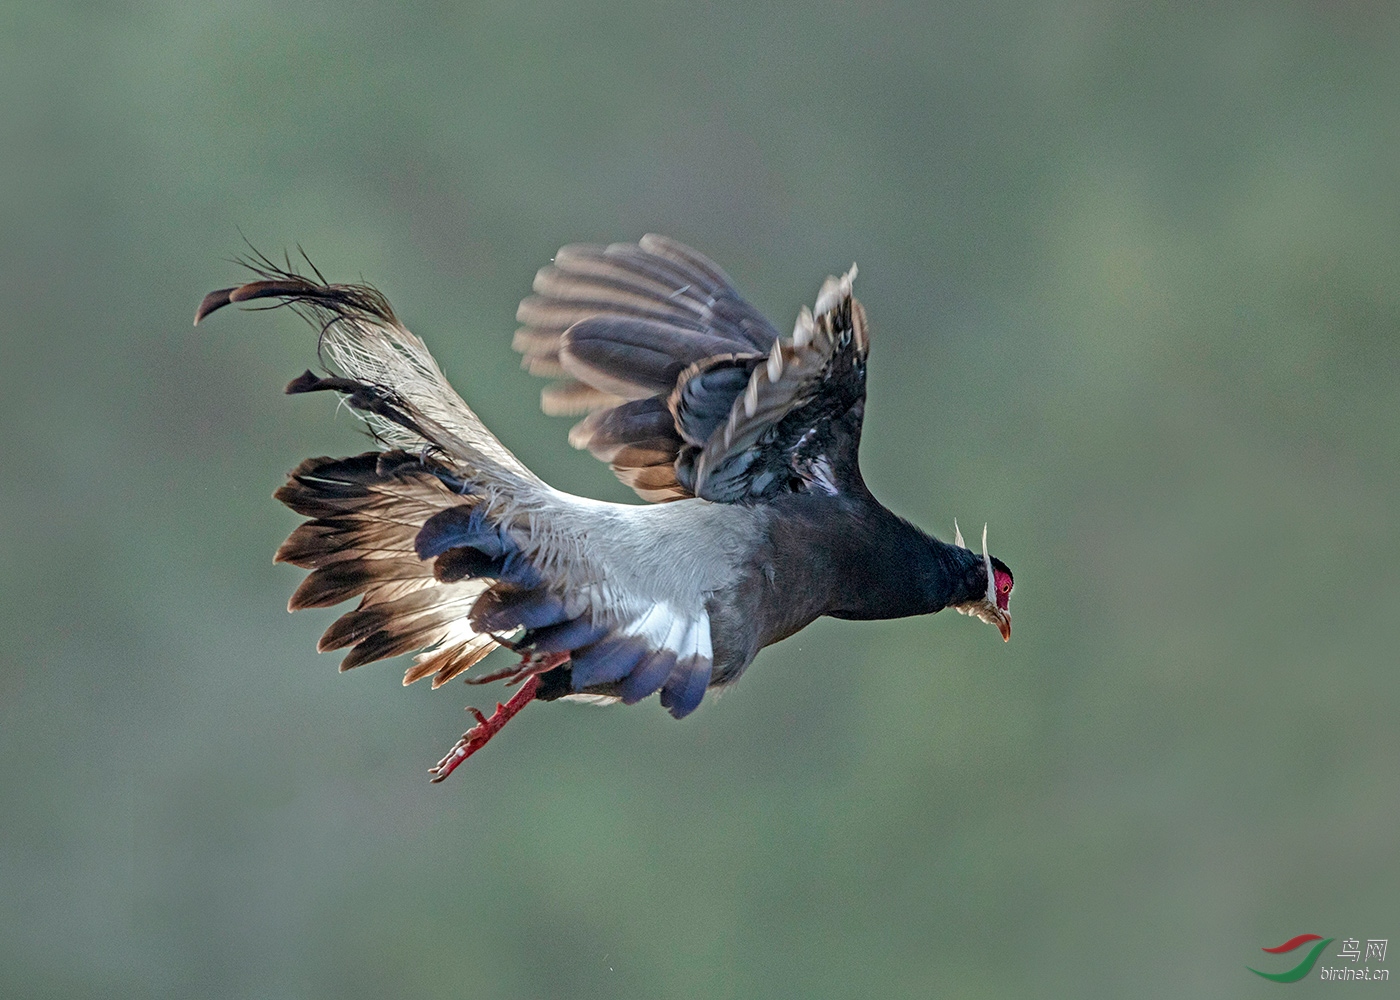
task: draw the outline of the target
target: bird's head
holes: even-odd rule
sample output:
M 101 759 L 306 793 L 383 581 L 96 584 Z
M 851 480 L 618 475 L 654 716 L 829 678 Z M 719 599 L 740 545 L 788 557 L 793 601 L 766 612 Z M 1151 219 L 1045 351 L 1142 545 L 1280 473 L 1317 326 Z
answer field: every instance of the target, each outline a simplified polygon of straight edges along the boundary
M 968 589 L 976 596 L 969 600 L 951 606 L 961 614 L 975 616 L 984 622 L 997 626 L 1005 642 L 1010 640 L 1011 629 L 1011 616 L 1009 610 L 1009 600 L 1014 584 L 1013 574 L 1004 562 L 987 554 L 987 529 L 984 524 L 981 560 L 974 563 L 973 579 Z M 955 522 L 955 544 L 965 548 L 961 534 Z

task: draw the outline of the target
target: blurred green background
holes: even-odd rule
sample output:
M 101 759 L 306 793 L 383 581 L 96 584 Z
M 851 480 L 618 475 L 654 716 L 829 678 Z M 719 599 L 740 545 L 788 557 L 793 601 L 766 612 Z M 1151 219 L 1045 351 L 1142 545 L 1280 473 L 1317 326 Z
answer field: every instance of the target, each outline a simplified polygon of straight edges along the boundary
M 1400 533 L 1400 7 L 1377 2 L 1202 6 L 1077 2 L 801 4 L 304 4 L 9 2 L 0 9 L 0 398 L 5 472 L 0 478 L 0 995 L 19 997 L 1234 997 L 1279 990 L 1244 970 L 1286 964 L 1258 950 L 1300 933 L 1400 940 L 1400 682 Z M 875 333 L 863 466 L 889 506 L 938 533 L 990 521 L 992 548 L 1016 570 L 1015 641 L 953 614 L 887 623 L 820 622 L 762 655 L 738 689 L 679 724 L 658 708 L 535 707 L 442 787 L 425 775 L 494 690 L 400 688 L 401 662 L 339 674 L 313 644 L 335 613 L 282 610 L 301 574 L 269 558 L 297 519 L 268 496 L 301 457 L 362 450 L 356 422 L 326 399 L 280 395 L 314 356 L 310 333 L 286 312 L 189 320 L 203 292 L 239 280 L 240 233 L 271 254 L 301 244 L 328 277 L 376 282 L 504 441 L 557 487 L 629 500 L 602 465 L 571 451 L 508 347 L 516 301 L 562 242 L 632 240 L 653 229 L 715 257 L 780 328 L 853 258 Z

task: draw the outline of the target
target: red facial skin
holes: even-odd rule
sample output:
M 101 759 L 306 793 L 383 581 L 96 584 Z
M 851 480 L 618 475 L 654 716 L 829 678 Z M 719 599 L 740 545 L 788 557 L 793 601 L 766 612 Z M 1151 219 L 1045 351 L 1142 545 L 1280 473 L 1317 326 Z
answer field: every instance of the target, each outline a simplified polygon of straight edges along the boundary
M 995 597 L 997 607 L 1004 611 L 1008 610 L 1010 593 L 1014 585 L 1013 579 L 1010 573 L 997 568 L 994 569 Z

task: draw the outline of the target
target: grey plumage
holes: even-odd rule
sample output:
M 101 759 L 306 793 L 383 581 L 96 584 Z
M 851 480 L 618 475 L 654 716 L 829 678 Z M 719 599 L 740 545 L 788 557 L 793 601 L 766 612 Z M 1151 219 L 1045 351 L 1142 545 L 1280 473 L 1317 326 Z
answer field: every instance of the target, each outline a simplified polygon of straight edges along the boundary
M 667 394 L 676 386 L 679 375 L 690 365 L 708 358 L 733 352 L 735 345 L 733 341 L 705 332 L 700 332 L 651 320 L 611 316 L 595 316 L 575 322 L 559 339 L 560 364 L 567 373 L 598 388 L 632 400 Z

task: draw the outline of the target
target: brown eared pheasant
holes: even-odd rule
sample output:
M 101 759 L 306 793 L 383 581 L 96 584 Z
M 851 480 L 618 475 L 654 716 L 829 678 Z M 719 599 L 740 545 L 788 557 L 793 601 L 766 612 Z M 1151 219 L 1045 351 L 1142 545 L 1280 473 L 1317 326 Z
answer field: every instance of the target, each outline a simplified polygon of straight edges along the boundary
M 732 684 L 762 650 L 821 617 L 887 619 L 955 609 L 1010 633 L 1011 571 L 985 549 L 940 541 L 887 510 L 867 490 L 858 463 L 870 339 L 864 311 L 851 292 L 856 269 L 824 283 L 811 310 L 804 307 L 786 338 L 739 295 L 727 275 L 705 256 L 668 238 L 648 234 L 636 244 L 566 246 L 534 279 L 534 294 L 520 304 L 514 346 L 530 372 L 557 380 L 541 394 L 546 413 L 584 415 L 569 433 L 650 505 L 608 503 L 563 493 L 541 480 L 504 447 L 451 387 L 421 340 L 399 323 L 386 299 L 371 287 L 313 280 L 261 257 L 246 262 L 260 280 L 210 293 L 198 307 L 195 323 L 227 304 L 269 299 L 291 306 L 316 328 L 325 375 L 308 371 L 291 382 L 287 393 L 335 392 L 367 422 L 378 448 L 354 457 L 304 460 L 274 497 L 305 518 L 275 557 L 311 571 L 290 599 L 289 610 L 360 601 L 326 630 L 318 649 L 349 649 L 341 668 L 417 651 L 403 683 L 431 676 L 437 688 L 505 645 L 520 661 L 470 682 L 508 681 L 517 691 L 489 717 L 473 708 L 477 723 L 431 772 L 440 781 L 532 700 L 578 699 L 633 704 L 654 694 L 676 719 L 693 712 L 709 688 Z

